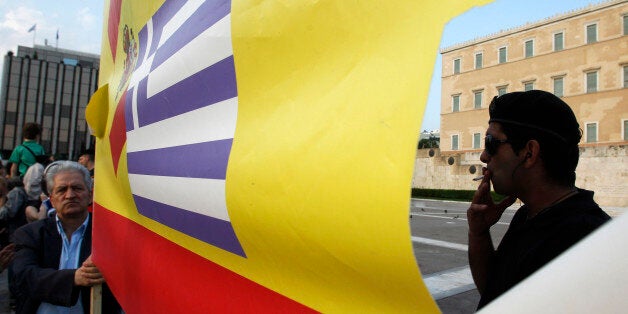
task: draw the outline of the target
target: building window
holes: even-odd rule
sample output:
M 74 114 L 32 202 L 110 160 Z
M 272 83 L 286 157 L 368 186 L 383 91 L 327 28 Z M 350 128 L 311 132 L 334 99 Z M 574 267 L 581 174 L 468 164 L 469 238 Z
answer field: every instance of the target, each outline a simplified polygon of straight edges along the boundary
M 460 73 L 461 59 L 454 59 L 453 64 L 453 72 L 454 74 L 458 74 Z
M 60 112 L 60 116 L 65 118 L 69 118 L 71 114 L 72 109 L 71 106 L 67 106 L 63 105 L 59 108 L 61 108 Z
M 524 91 L 529 91 L 534 89 L 534 83 L 533 81 L 531 82 L 524 82 Z
M 459 148 L 459 135 L 455 134 L 457 135 L 452 135 L 451 140 L 451 149 L 454 150 L 458 150 Z
M 507 86 L 501 86 L 497 88 L 497 92 L 498 96 L 501 96 L 507 93 Z
M 480 149 L 481 147 L 481 134 L 479 133 L 474 133 L 473 136 L 473 148 L 476 149 Z
M 564 49 L 564 35 L 561 31 L 560 33 L 555 33 L 554 36 L 554 51 L 560 51 Z
M 564 77 L 557 77 L 553 79 L 554 95 L 556 95 L 558 97 L 563 97 L 564 95 Z
M 507 48 L 505 47 L 500 47 L 498 53 L 498 57 L 499 63 L 503 63 L 507 62 Z
M 624 88 L 628 88 L 628 65 L 624 65 L 623 68 L 623 86 Z
M 480 109 L 482 106 L 483 91 L 481 90 L 479 91 L 475 91 L 474 94 L 474 108 L 476 109 Z
M 590 24 L 586 26 L 586 43 L 589 44 L 597 42 L 597 24 Z
M 623 140 L 628 141 L 628 120 L 623 120 Z
M 599 72 L 595 71 L 594 72 L 590 72 L 586 73 L 586 93 L 592 93 L 597 92 L 598 88 L 598 73 Z
M 588 143 L 592 143 L 597 142 L 597 132 L 598 126 L 597 122 L 592 122 L 594 123 L 586 123 L 586 128 L 585 132 L 586 132 L 585 136 L 587 144 Z
M 71 58 L 63 58 L 63 60 L 61 62 L 66 65 L 76 66 L 79 63 L 78 60 Z
M 483 66 L 483 53 L 476 53 L 475 56 L 475 69 L 481 69 Z
M 623 35 L 628 35 L 628 15 L 625 15 L 621 18 L 623 18 Z
M 524 55 L 525 53 L 525 58 L 533 57 L 534 55 L 534 40 L 529 40 L 525 42 L 525 50 Z
M 452 98 L 452 112 L 458 112 L 460 109 L 460 95 L 453 95 Z

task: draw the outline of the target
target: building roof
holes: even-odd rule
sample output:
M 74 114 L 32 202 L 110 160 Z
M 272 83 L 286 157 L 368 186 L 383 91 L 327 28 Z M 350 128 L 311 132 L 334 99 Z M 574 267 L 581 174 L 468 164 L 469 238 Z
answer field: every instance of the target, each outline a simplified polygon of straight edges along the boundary
M 526 23 L 525 25 L 514 27 L 509 29 L 501 30 L 499 32 L 480 37 L 467 41 L 463 42 L 441 49 L 440 53 L 443 54 L 470 46 L 503 37 L 516 33 L 547 25 L 553 23 L 566 19 L 581 15 L 626 2 L 626 0 L 608 0 L 595 4 L 591 4 L 586 7 L 569 11 L 565 13 L 560 13 L 556 15 L 543 19 L 539 21 Z

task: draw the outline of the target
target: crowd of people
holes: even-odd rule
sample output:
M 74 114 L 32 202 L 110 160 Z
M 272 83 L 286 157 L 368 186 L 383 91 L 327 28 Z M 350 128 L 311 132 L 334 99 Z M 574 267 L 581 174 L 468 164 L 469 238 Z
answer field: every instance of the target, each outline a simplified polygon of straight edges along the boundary
M 575 187 L 575 172 L 579 157 L 578 147 L 582 134 L 572 109 L 559 98 L 548 92 L 534 90 L 509 93 L 494 98 L 489 107 L 489 122 L 485 138 L 485 146 L 480 158 L 486 166 L 483 170 L 483 178 L 468 209 L 468 245 L 469 263 L 474 281 L 481 296 L 480 309 L 529 276 L 610 219 L 608 215 L 593 201 L 593 192 Z M 27 123 L 24 127 L 24 142 L 15 148 L 9 160 L 12 164 L 5 177 L 0 177 L 0 271 L 8 268 L 10 290 L 16 300 L 16 313 L 57 313 L 58 309 L 70 310 L 62 313 L 83 313 L 89 310 L 89 287 L 104 282 L 104 278 L 91 260 L 91 233 L 92 219 L 89 209 L 92 199 L 92 182 L 94 174 L 94 156 L 92 152 L 81 155 L 78 161 L 50 161 L 37 139 L 42 131 L 37 124 Z M 500 218 L 505 209 L 518 198 L 524 204 L 514 216 L 507 232 L 497 248 L 493 246 L 490 229 Z M 105 313 L 119 312 L 119 305 L 104 285 L 103 304 Z M 501 203 L 495 203 L 490 195 L 491 185 L 497 193 L 508 196 Z
M 5 168 L 0 179 L 0 271 L 7 269 L 12 305 L 16 313 L 90 313 L 90 287 L 104 283 L 104 279 L 97 267 L 91 260 L 91 233 L 92 217 L 91 212 L 94 166 L 94 153 L 89 151 L 82 154 L 77 161 L 61 160 L 55 161 L 38 142 L 42 129 L 37 123 L 26 123 L 23 128 L 23 142 L 14 149 L 8 161 L 11 166 Z M 102 304 L 104 313 L 115 313 L 121 310 L 107 286 L 103 284 L 103 299 Z

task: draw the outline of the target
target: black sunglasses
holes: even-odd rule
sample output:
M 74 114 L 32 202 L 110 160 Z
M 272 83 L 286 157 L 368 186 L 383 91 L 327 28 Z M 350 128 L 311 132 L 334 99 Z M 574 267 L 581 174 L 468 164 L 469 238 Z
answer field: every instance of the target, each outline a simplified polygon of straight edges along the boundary
M 485 136 L 485 144 L 484 142 L 486 152 L 491 155 L 495 155 L 497 152 L 498 147 L 502 144 L 506 143 L 510 143 L 510 141 L 506 139 L 507 140 L 500 140 L 495 138 L 491 135 L 490 134 Z

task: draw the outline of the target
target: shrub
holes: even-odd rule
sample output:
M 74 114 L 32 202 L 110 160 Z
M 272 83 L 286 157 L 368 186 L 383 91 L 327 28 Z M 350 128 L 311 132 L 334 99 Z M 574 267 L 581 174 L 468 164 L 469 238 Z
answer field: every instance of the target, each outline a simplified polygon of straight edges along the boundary
M 412 192 L 411 194 L 412 198 L 426 198 L 448 200 L 462 201 L 471 202 L 472 199 L 475 192 L 475 190 L 453 190 L 431 189 L 424 189 L 412 188 Z M 491 190 L 491 194 L 495 202 L 499 202 L 505 198 L 505 196 L 500 195 L 492 191 Z

